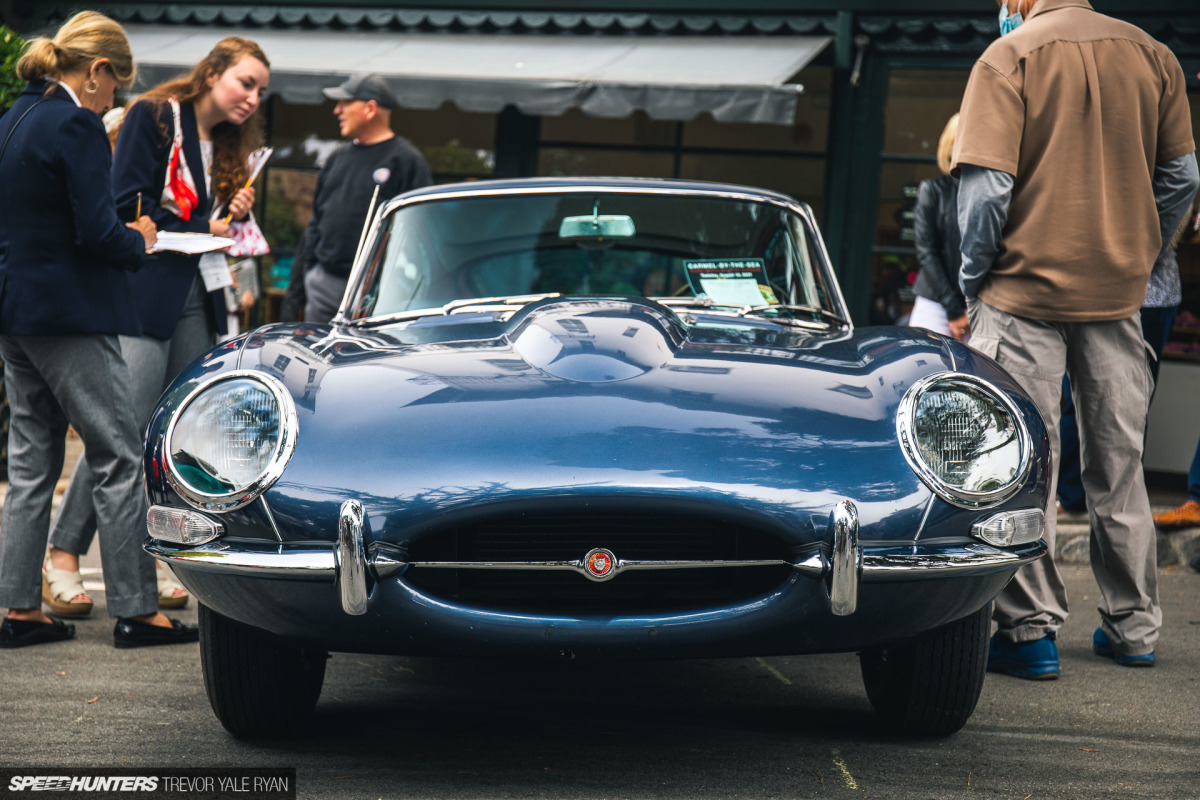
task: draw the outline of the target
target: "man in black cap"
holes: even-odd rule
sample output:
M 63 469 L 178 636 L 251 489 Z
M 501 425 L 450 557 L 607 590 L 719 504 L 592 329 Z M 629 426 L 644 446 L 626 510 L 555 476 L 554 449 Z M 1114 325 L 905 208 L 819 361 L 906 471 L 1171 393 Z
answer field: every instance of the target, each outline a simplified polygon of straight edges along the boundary
M 304 317 L 306 321 L 328 322 L 336 313 L 341 303 L 364 222 L 376 186 L 380 186 L 379 203 L 406 191 L 432 184 L 430 169 L 421 153 L 408 141 L 392 132 L 390 117 L 398 102 L 384 79 L 376 73 L 356 74 L 339 86 L 322 90 L 327 97 L 337 101 L 334 109 L 341 135 L 351 140 L 351 144 L 336 151 L 329 159 L 319 176 L 314 195 L 312 217 L 303 237 L 303 253 L 297 253 L 307 266 L 304 278 L 306 302 Z

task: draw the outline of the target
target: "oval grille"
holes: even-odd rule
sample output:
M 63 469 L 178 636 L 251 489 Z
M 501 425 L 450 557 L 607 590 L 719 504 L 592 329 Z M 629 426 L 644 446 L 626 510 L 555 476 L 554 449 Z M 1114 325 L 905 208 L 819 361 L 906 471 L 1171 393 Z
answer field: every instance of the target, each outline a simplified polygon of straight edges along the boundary
M 482 608 L 528 612 L 653 613 L 691 611 L 738 602 L 767 593 L 785 581 L 792 571 L 787 565 L 640 570 L 626 572 L 600 585 L 578 574 L 548 570 L 460 569 L 422 568 L 419 562 L 537 562 L 578 560 L 595 547 L 611 550 L 618 559 L 633 561 L 699 561 L 790 560 L 788 546 L 771 534 L 709 518 L 657 515 L 591 514 L 581 515 L 511 516 L 447 529 L 414 542 L 407 548 L 411 566 L 403 579 L 425 593 Z

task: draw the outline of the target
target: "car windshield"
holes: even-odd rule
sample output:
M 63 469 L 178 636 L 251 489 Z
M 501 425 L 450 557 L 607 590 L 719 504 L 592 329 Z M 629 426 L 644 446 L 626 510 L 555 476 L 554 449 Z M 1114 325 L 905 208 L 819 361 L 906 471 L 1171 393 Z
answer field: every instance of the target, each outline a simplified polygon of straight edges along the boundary
M 550 294 L 651 297 L 677 306 L 694 306 L 817 322 L 839 319 L 834 295 L 813 234 L 803 217 L 782 204 L 719 196 L 609 191 L 577 192 L 551 191 L 544 193 L 503 193 L 433 199 L 402 205 L 391 213 L 372 241 L 368 263 L 346 309 L 349 320 L 396 316 L 476 298 L 497 301 Z

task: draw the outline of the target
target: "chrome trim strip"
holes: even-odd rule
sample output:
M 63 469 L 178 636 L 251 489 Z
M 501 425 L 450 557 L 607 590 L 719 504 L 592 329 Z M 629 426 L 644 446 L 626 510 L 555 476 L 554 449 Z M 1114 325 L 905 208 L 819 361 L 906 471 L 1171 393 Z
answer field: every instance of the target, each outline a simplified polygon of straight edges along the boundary
M 238 370 L 218 375 L 195 386 L 172 413 L 162 444 L 162 460 L 166 467 L 164 471 L 167 482 L 182 499 L 197 510 L 215 513 L 222 513 L 239 509 L 253 502 L 280 478 L 295 449 L 298 436 L 298 417 L 290 392 L 278 379 L 266 373 L 255 370 Z M 279 406 L 280 416 L 280 430 L 279 439 L 264 471 L 247 486 L 238 491 L 224 494 L 209 494 L 192 489 L 178 473 L 172 455 L 172 441 L 179 419 L 195 399 L 217 383 L 236 379 L 250 379 L 262 383 L 273 396 Z
M 407 569 L 406 552 L 403 548 L 384 542 L 371 542 L 367 547 L 367 562 L 376 578 L 383 580 L 402 573 Z
M 343 610 L 349 615 L 364 615 L 367 610 L 368 599 L 366 554 L 364 544 L 364 514 L 362 506 L 357 500 L 347 500 L 341 506 L 338 528 L 338 542 L 335 552 L 336 578 Z
M 982 575 L 1012 570 L 1043 556 L 1047 550 L 1043 539 L 1028 545 L 1003 549 L 981 543 L 941 546 L 891 546 L 862 548 L 861 583 L 868 583 Z M 271 548 L 239 548 L 220 541 L 196 547 L 181 547 L 148 538 L 143 547 L 152 556 L 173 566 L 201 571 L 255 577 L 334 582 L 337 569 L 334 548 L 305 545 L 283 545 Z M 389 577 L 409 566 L 445 568 L 531 570 L 552 569 L 580 569 L 580 562 L 421 562 L 410 564 L 372 543 L 368 565 L 379 578 Z M 708 562 L 700 561 L 660 562 L 624 562 L 629 569 L 669 569 L 735 566 L 775 566 L 788 564 L 783 561 Z M 789 565 L 798 572 L 813 579 L 820 579 L 832 574 L 831 563 L 823 552 L 814 551 Z
M 860 570 L 863 562 L 863 556 L 859 541 L 859 528 L 857 511 L 854 505 L 846 499 L 836 504 L 830 514 L 829 525 L 831 536 L 832 565 L 830 571 L 830 604 L 832 613 L 837 616 L 848 616 L 856 611 Z
M 259 495 L 259 501 L 270 524 L 272 530 L 277 540 L 282 544 L 284 540 L 265 495 Z
M 295 580 L 332 581 L 335 576 L 335 557 L 333 547 L 283 545 L 269 549 L 236 547 L 227 542 L 217 541 L 204 546 L 184 548 L 148 538 L 142 548 L 153 557 L 174 567 L 214 573 L 270 578 L 285 578 Z
M 901 398 L 896 414 L 896 432 L 903 453 L 911 468 L 926 485 L 940 497 L 955 506 L 968 509 L 979 509 L 999 504 L 1015 495 L 1024 484 L 1032 468 L 1033 442 L 1022 416 L 1008 395 L 987 381 L 972 375 L 944 371 L 931 374 L 914 383 Z M 943 482 L 925 462 L 917 451 L 915 441 L 914 416 L 917 403 L 922 394 L 935 384 L 943 382 L 949 384 L 969 384 L 994 397 L 1012 418 L 1017 431 L 1021 453 L 1021 461 L 1017 473 L 1010 483 L 998 490 L 989 492 L 969 492 L 952 488 Z
M 920 522 L 917 529 L 912 538 L 915 543 L 918 540 L 926 525 L 936 497 L 936 493 L 931 493 L 928 499 Z
M 864 582 L 881 582 L 911 580 L 929 577 L 945 578 L 982 575 L 1016 569 L 1043 556 L 1048 551 L 1044 539 L 1027 545 L 1003 549 L 980 543 L 952 546 L 877 547 L 864 549 L 862 577 Z
M 611 569 L 600 578 L 587 570 L 585 558 L 574 560 L 530 562 L 410 562 L 408 566 L 419 568 L 446 569 L 468 569 L 522 571 L 571 571 L 579 573 L 590 580 L 601 582 L 610 580 L 621 572 L 636 570 L 665 570 L 767 566 L 790 566 L 789 562 L 780 559 L 770 560 L 628 560 L 615 558 Z

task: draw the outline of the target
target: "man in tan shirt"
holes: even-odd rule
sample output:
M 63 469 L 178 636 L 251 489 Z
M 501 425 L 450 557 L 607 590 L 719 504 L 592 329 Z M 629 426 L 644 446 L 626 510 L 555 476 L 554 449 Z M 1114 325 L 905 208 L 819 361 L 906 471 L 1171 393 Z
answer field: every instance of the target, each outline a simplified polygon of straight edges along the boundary
M 959 214 L 963 238 L 960 280 L 967 300 L 974 348 L 997 360 L 1030 394 L 1046 422 L 1056 469 L 1062 374 L 1068 374 L 1079 413 L 1084 482 L 1092 525 L 1092 567 L 1100 588 L 1100 624 L 1093 636 L 1094 652 L 1126 666 L 1152 666 L 1161 615 L 1157 599 L 1155 535 L 1141 467 L 1142 446 L 1151 382 L 1138 316 L 1152 266 L 1199 186 L 1183 71 L 1169 50 L 1135 27 L 1095 12 L 1085 0 L 999 0 L 1003 36 L 988 48 L 973 69 L 963 101 L 954 164 L 960 175 Z M 999 626 L 989 653 L 988 669 L 1033 680 L 1059 676 L 1055 631 L 1067 620 L 1067 594 L 1051 554 L 1022 569 L 997 599 L 994 616 Z M 1052 476 L 1044 534 L 1052 555 L 1055 540 L 1054 481 Z

